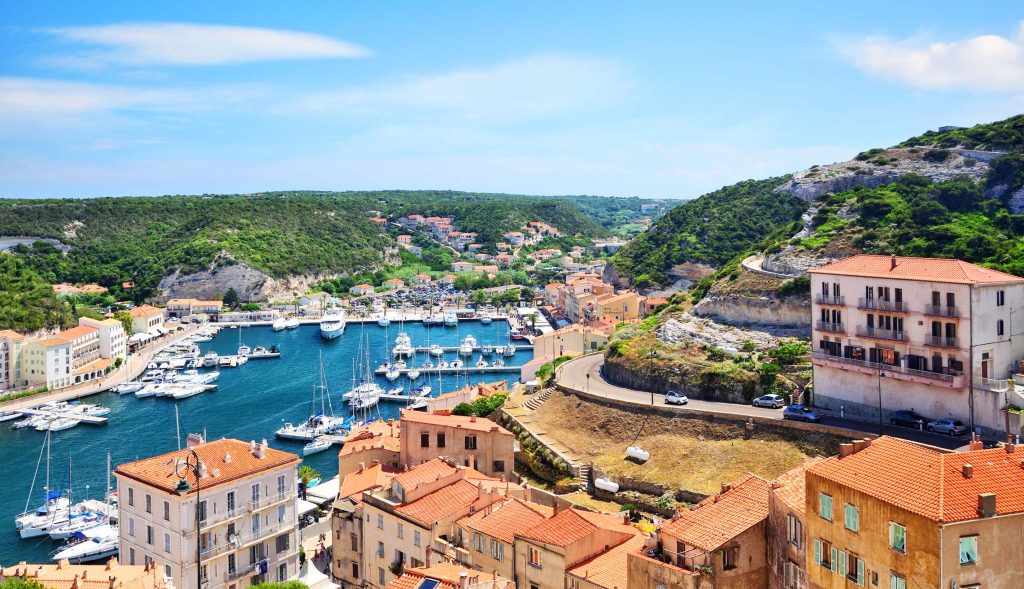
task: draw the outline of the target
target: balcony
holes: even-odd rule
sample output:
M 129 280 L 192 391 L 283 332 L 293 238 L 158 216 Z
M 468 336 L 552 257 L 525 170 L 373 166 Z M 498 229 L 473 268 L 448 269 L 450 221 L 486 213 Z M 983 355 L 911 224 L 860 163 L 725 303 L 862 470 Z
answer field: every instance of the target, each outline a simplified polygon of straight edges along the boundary
M 858 300 L 858 309 L 873 310 L 887 312 L 908 312 L 908 306 L 906 302 L 902 301 L 893 301 L 862 298 Z
M 217 525 L 237 519 L 254 511 L 268 507 L 284 501 L 292 500 L 296 497 L 295 493 L 287 493 L 269 495 L 256 502 L 244 502 L 237 504 L 235 508 L 215 514 L 210 513 L 208 508 L 206 518 L 200 522 L 200 526 L 204 531 L 212 526 Z M 189 529 L 186 533 L 196 531 Z
M 1010 390 L 1011 386 L 1010 381 L 1006 379 L 975 378 L 975 387 L 978 388 L 994 392 L 1004 392 Z
M 858 326 L 856 332 L 858 336 L 895 341 L 906 341 L 906 335 L 904 331 L 890 330 L 883 329 L 864 326 Z
M 959 339 L 954 337 L 946 337 L 930 335 L 925 338 L 925 346 L 948 348 L 960 348 Z
M 230 541 L 226 536 L 220 539 L 218 543 L 208 547 L 200 552 L 201 560 L 206 560 L 227 552 L 244 548 L 253 543 L 264 539 L 270 536 L 289 529 L 295 526 L 297 522 L 293 520 L 287 520 L 283 522 L 277 522 L 268 526 L 255 531 L 249 530 L 244 533 L 236 533 L 235 541 Z
M 925 306 L 924 314 L 926 315 L 942 317 L 956 318 L 960 317 L 959 308 L 954 306 L 930 305 Z
M 839 296 L 827 295 L 819 293 L 815 297 L 815 301 L 817 304 L 842 306 L 846 304 L 843 296 Z
M 889 374 L 914 376 L 919 377 L 953 383 L 955 378 L 961 376 L 961 372 L 945 369 L 941 372 L 928 371 L 908 368 L 897 365 L 891 365 L 832 355 L 815 350 L 812 354 L 812 360 L 819 360 L 838 364 L 855 366 L 867 368 L 876 372 L 880 371 Z
M 821 321 L 820 320 L 816 322 L 816 329 L 822 331 L 842 333 L 845 332 L 844 325 L 841 323 L 836 323 Z

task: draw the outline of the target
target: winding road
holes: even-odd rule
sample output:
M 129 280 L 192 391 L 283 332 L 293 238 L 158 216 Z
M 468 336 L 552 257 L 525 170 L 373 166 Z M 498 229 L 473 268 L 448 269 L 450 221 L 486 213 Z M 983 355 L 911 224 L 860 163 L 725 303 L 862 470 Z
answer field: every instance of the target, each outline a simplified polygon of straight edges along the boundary
M 688 409 L 718 414 L 776 420 L 782 420 L 782 409 L 771 409 L 730 403 L 691 399 L 686 406 L 666 405 L 664 395 L 647 391 L 642 391 L 618 386 L 605 380 L 602 371 L 604 360 L 603 354 L 591 354 L 574 359 L 561 365 L 557 371 L 556 380 L 559 385 L 596 396 L 647 406 L 655 405 L 675 409 L 684 414 Z M 882 428 L 882 434 L 948 449 L 956 449 L 966 444 L 967 439 L 947 436 L 885 424 Z M 844 418 L 822 410 L 822 425 L 838 427 L 874 434 L 880 433 L 878 422 Z

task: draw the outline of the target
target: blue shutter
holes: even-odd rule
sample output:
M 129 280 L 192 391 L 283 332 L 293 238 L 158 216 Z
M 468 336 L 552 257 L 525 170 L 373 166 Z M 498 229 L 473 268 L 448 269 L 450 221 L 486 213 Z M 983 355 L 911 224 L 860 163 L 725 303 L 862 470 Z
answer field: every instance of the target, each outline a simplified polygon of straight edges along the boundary
M 857 584 L 863 587 L 865 580 L 864 561 L 858 558 L 857 563 Z
M 839 575 L 845 577 L 847 574 L 847 562 L 846 553 L 840 550 L 837 555 L 838 557 L 838 571 Z
M 821 561 L 822 553 L 821 555 L 822 548 L 822 544 L 820 539 L 815 538 L 813 542 L 814 564 L 820 565 Z

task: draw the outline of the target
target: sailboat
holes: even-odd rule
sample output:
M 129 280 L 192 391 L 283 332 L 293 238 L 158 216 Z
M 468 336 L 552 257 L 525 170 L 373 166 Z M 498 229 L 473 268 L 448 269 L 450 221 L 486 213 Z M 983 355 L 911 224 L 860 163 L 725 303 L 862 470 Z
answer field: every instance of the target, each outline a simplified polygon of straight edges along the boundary
M 404 320 L 402 323 L 401 330 L 396 338 L 393 350 L 393 355 L 396 357 L 404 357 L 411 356 L 415 351 L 410 337 L 404 330 Z
M 111 515 L 116 508 L 112 507 L 110 503 L 111 498 L 110 487 L 110 454 L 107 453 L 107 488 L 104 501 L 87 499 L 77 504 L 72 505 L 68 514 L 66 523 L 50 529 L 49 534 L 52 539 L 57 540 L 67 539 L 81 532 L 102 526 L 109 526 Z M 71 460 L 69 456 L 69 489 L 71 489 Z M 69 490 L 69 501 L 71 501 L 71 491 Z
M 15 517 L 15 526 L 22 538 L 42 535 L 46 533 L 44 529 L 47 525 L 66 516 L 70 505 L 68 498 L 63 497 L 60 490 L 50 491 L 50 451 L 51 435 L 48 430 L 37 463 L 36 470 L 25 506 L 25 512 Z M 44 503 L 33 511 L 29 511 L 29 505 L 31 501 L 38 472 L 45 451 L 46 465 L 44 495 Z
M 309 441 L 321 435 L 335 433 L 342 429 L 345 424 L 345 418 L 334 416 L 325 374 L 321 350 L 319 363 L 320 377 L 320 383 L 314 386 L 311 398 L 311 414 L 305 422 L 297 425 L 286 423 L 274 433 L 278 438 Z
M 343 396 L 349 402 L 353 415 L 358 422 L 361 413 L 365 413 L 368 409 L 378 404 L 381 396 L 384 392 L 383 388 L 375 382 L 370 366 L 369 351 L 369 342 L 361 331 L 358 354 L 361 359 L 358 370 L 353 366 L 353 388 Z
M 248 357 L 251 351 L 250 347 L 242 342 L 242 330 L 241 327 L 238 331 L 239 341 L 239 347 L 237 353 L 239 359 Z
M 386 327 L 390 325 L 391 321 L 387 316 L 387 308 L 385 307 L 381 316 L 377 321 L 378 325 L 382 327 Z

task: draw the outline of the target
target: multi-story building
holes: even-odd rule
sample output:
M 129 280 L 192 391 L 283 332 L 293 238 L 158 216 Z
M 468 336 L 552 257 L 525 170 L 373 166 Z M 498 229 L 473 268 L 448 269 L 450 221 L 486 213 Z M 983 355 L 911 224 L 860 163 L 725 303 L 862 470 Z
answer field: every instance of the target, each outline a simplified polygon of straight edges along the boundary
M 337 502 L 335 501 L 332 512 L 332 529 L 334 533 L 332 541 L 332 578 L 342 584 L 342 589 L 363 586 L 363 544 L 364 516 L 362 497 L 364 492 L 376 492 L 390 488 L 393 474 L 379 463 L 374 463 L 346 473 L 340 486 Z
M 132 318 L 132 329 L 133 333 L 140 333 L 157 334 L 163 326 L 164 311 L 160 308 L 145 304 L 132 308 L 129 312 Z
M 1024 544 L 1020 540 L 1024 522 L 1024 450 L 1014 445 L 985 450 L 975 441 L 968 452 L 945 453 L 891 437 L 842 445 L 840 454 L 810 467 L 806 473 L 805 533 L 808 540 L 807 574 L 810 588 L 888 587 L 893 589 L 932 588 L 978 589 L 1024 587 Z
M 412 568 L 405 570 L 402 576 L 392 581 L 387 585 L 387 589 L 516 589 L 515 583 L 510 580 L 492 572 L 482 572 L 447 562 L 440 562 L 424 567 Z
M 119 495 L 120 556 L 129 564 L 154 562 L 179 589 L 241 589 L 259 582 L 289 580 L 298 576 L 297 479 L 298 455 L 269 448 L 266 444 L 229 439 L 206 442 L 190 438 L 189 448 L 117 466 L 115 473 Z M 193 452 L 199 457 L 198 474 L 184 465 Z
M 0 330 L 0 390 L 23 386 L 28 383 L 22 376 L 21 358 L 22 348 L 25 342 L 24 336 L 12 330 Z
M 23 561 L 14 566 L 0 567 L 0 586 L 6 586 L 8 581 L 21 582 L 27 581 L 46 589 L 174 589 L 173 583 L 164 577 L 155 567 L 143 565 L 121 565 L 114 556 L 104 564 L 71 564 L 67 561 L 43 564 L 29 564 Z
M 510 579 L 515 577 L 514 565 L 515 561 L 515 535 L 522 533 L 553 516 L 553 509 L 516 498 L 510 497 L 479 510 L 458 520 L 455 546 L 463 549 L 448 556 L 478 571 L 488 571 Z
M 113 319 L 96 320 L 84 317 L 79 319 L 80 324 L 96 329 L 100 345 L 100 357 L 106 359 L 124 359 L 127 355 L 127 335 L 121 322 Z
M 20 360 L 21 374 L 29 386 L 44 386 L 50 389 L 57 389 L 71 386 L 74 382 L 71 342 L 61 337 L 54 336 L 49 338 L 27 341 L 23 346 Z
M 823 459 L 816 457 L 774 479 L 768 497 L 767 550 L 769 580 L 768 589 L 808 589 L 806 566 L 807 546 L 807 537 L 804 530 L 805 514 L 805 474 L 807 469 Z
M 101 348 L 98 330 L 92 326 L 81 324 L 75 327 L 59 332 L 56 336 L 69 342 L 71 346 L 72 368 L 76 373 L 85 366 L 101 358 Z M 80 376 L 75 380 L 80 382 Z
M 222 308 L 223 302 L 215 300 L 206 300 L 188 298 L 184 299 L 168 299 L 166 308 L 168 317 L 174 317 L 181 318 L 193 315 L 218 315 Z
M 518 587 L 530 589 L 559 589 L 579 587 L 579 579 L 585 575 L 584 571 L 576 570 L 577 566 L 622 544 L 633 539 L 642 533 L 627 524 L 622 517 L 585 511 L 573 508 L 562 511 L 515 536 L 515 580 Z
M 600 294 L 591 303 L 585 313 L 585 318 L 609 317 L 617 321 L 631 321 L 639 318 L 641 304 L 644 299 L 643 296 L 633 291 L 626 291 L 616 294 Z
M 748 473 L 732 484 L 723 485 L 722 492 L 706 499 L 661 526 L 657 532 L 659 552 L 653 556 L 639 551 L 629 554 L 629 589 L 655 589 L 662 586 L 687 589 L 763 589 L 768 583 L 766 536 L 770 482 Z
M 491 477 L 509 477 L 513 469 L 515 438 L 512 433 L 488 419 L 471 416 L 440 415 L 407 410 L 401 412 L 401 435 L 400 439 L 401 457 L 405 466 L 410 468 L 427 462 L 437 457 L 446 457 L 458 464 L 472 468 Z
M 369 466 L 375 463 L 394 470 L 400 469 L 402 464 L 400 449 L 400 423 L 394 420 L 383 421 L 376 420 L 353 429 L 345 439 L 341 449 L 338 454 L 339 468 L 339 475 L 343 480 L 345 475 Z
M 1013 385 L 1008 382 L 1024 352 L 1023 317 L 1014 322 L 1014 312 L 1024 306 L 1024 279 L 958 260 L 859 255 L 811 270 L 813 336 L 814 406 L 885 420 L 890 410 L 911 409 L 930 418 L 956 417 L 989 434 L 1003 430 L 1009 416 L 1014 431 L 1020 432 L 1020 420 L 1003 412 Z

